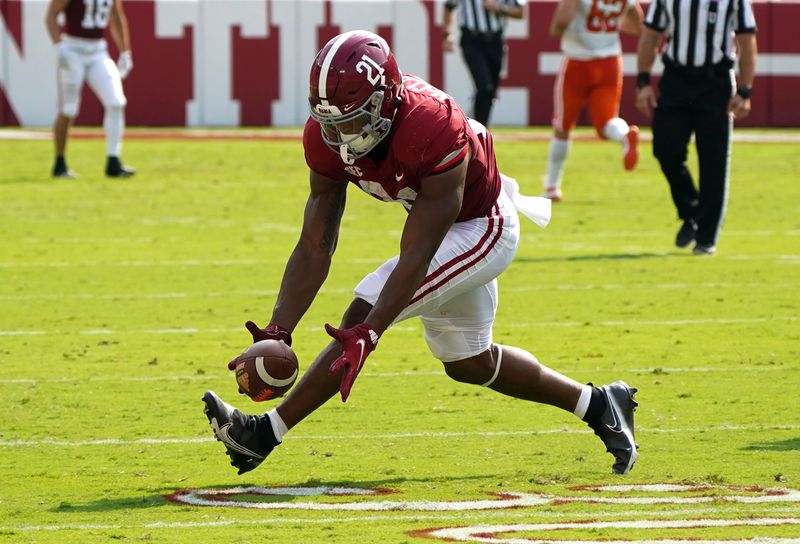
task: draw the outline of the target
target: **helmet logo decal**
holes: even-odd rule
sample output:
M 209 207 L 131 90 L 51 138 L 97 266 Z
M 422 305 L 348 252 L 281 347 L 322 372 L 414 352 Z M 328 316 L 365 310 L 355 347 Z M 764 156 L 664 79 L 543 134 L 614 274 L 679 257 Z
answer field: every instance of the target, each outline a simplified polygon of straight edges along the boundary
M 331 47 L 323 61 L 322 68 L 320 72 L 320 77 L 318 85 L 318 94 L 323 103 L 327 103 L 326 81 L 327 81 L 328 74 L 332 61 L 342 44 L 353 35 L 357 33 L 356 31 L 352 31 L 340 35 L 336 41 Z
M 365 54 L 364 54 L 356 66 L 356 71 L 363 74 L 366 70 L 366 79 L 374 86 L 379 85 L 377 84 L 385 85 L 384 68 L 375 62 L 372 58 Z

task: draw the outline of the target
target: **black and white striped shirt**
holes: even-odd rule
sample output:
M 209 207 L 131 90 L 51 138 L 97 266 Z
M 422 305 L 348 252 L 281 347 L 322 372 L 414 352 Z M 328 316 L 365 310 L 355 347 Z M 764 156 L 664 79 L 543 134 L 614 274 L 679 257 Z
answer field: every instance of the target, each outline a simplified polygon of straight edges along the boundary
M 446 0 L 445 4 L 445 8 L 452 11 L 458 7 L 458 22 L 460 27 L 468 29 L 476 33 L 494 33 L 503 32 L 507 24 L 507 18 L 504 14 L 491 12 L 484 9 L 483 4 L 483 0 Z M 525 0 L 496 0 L 500 4 L 509 7 L 521 7 L 525 4 Z
M 750 0 L 653 0 L 648 10 L 643 24 L 656 31 L 666 33 L 667 39 L 664 54 L 667 58 L 682 66 L 691 67 L 707 67 L 725 62 L 732 62 L 735 58 L 733 43 L 733 33 L 756 33 L 756 23 Z

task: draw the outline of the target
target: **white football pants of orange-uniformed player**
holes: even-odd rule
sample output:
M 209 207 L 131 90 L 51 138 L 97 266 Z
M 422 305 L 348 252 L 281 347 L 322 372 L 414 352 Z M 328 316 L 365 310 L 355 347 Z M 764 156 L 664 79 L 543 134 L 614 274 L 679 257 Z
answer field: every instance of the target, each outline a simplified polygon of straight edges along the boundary
M 84 82 L 89 85 L 104 107 L 104 128 L 106 133 L 109 156 L 119 156 L 122 134 L 124 127 L 124 111 L 127 101 L 123 91 L 122 82 L 118 68 L 108 53 L 106 40 L 85 39 L 63 35 L 59 47 L 59 57 L 57 77 L 58 89 L 58 110 L 60 114 L 70 118 L 76 117 L 79 111 L 81 93 Z
M 424 327 L 426 341 L 433 355 L 442 362 L 458 361 L 485 352 L 492 344 L 492 330 L 498 302 L 497 278 L 511 263 L 518 247 L 520 231 L 517 207 L 542 227 L 549 221 L 550 202 L 544 199 L 519 195 L 519 190 L 515 180 L 502 175 L 503 188 L 497 201 L 487 216 L 452 224 L 430 264 L 426 276 L 409 304 L 393 323 L 419 316 Z M 394 257 L 366 276 L 355 289 L 355 296 L 374 305 L 389 276 L 397 264 L 399 257 Z

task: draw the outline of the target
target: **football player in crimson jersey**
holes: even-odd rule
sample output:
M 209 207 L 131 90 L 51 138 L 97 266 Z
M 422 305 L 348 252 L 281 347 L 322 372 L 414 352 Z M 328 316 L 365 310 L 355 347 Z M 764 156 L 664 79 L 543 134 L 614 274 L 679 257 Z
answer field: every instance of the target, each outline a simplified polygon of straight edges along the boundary
M 497 277 L 511 262 L 517 249 L 520 231 L 517 209 L 544 227 L 549 219 L 550 200 L 521 196 L 515 181 L 498 172 L 490 134 L 479 124 L 468 119 L 452 98 L 417 77 L 402 75 L 385 40 L 367 31 L 354 31 L 336 36 L 318 53 L 310 71 L 310 117 L 304 131 L 305 158 L 310 170 L 310 189 L 300 239 L 288 262 L 269 324 L 262 329 L 251 321 L 246 324 L 255 341 L 272 338 L 291 344 L 291 334 L 311 304 L 326 278 L 336 245 L 348 187 L 353 185 L 381 201 L 401 203 L 408 213 L 400 240 L 400 253 L 363 278 L 338 328 L 324 326 L 333 339 L 277 408 L 259 416 L 243 414 L 208 390 L 203 398 L 209 422 L 240 474 L 258 466 L 289 430 L 338 392 L 345 402 L 366 360 L 390 325 L 412 317 L 420 317 L 432 356 L 442 361 L 446 374 L 458 381 L 487 387 L 509 396 L 547 404 L 575 413 L 592 427 L 615 458 L 613 471 L 625 474 L 638 457 L 633 432 L 634 389 L 619 381 L 599 388 L 577 382 L 546 367 L 525 350 L 492 342 L 492 327 L 498 302 Z M 228 366 L 236 368 L 236 358 Z
M 107 156 L 105 174 L 110 177 L 131 177 L 135 172 L 120 161 L 121 145 L 125 123 L 124 111 L 127 101 L 123 91 L 122 82 L 132 70 L 133 64 L 128 25 L 120 0 L 50 0 L 46 17 L 46 27 L 49 35 L 56 48 L 57 58 L 58 113 L 53 128 L 56 160 L 52 171 L 52 177 L 72 179 L 77 176 L 67 166 L 65 156 L 69 127 L 79 110 L 81 92 L 84 82 L 88 83 L 100 100 L 104 108 L 104 127 L 107 145 Z M 120 52 L 116 65 L 109 56 L 104 35 L 107 27 Z M 63 12 L 65 24 L 63 29 L 59 26 L 58 17 Z
M 642 24 L 642 10 L 636 0 L 560 0 L 553 15 L 550 31 L 553 36 L 561 35 L 561 49 L 565 56 L 554 86 L 553 134 L 549 147 L 544 196 L 558 202 L 562 199 L 561 180 L 570 145 L 570 134 L 584 105 L 588 104 L 595 132 L 602 138 L 621 143 L 624 169 L 632 171 L 638 160 L 638 141 L 639 129 L 634 125 L 629 126 L 619 115 L 619 105 L 622 88 L 622 51 L 619 35 L 620 31 L 638 35 Z

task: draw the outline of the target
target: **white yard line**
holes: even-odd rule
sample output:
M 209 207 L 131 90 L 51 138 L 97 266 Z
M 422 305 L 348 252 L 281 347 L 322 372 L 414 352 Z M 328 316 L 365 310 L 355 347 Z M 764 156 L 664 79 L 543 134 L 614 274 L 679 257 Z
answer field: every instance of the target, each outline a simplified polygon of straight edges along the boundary
M 116 384 L 131 383 L 201 381 L 208 383 L 229 379 L 231 375 L 215 374 L 192 374 L 188 375 L 154 375 L 150 376 L 110 375 L 82 377 L 70 376 L 39 378 L 14 378 L 0 379 L 0 385 L 14 385 L 21 384 L 26 385 L 49 384 L 111 382 Z M 763 365 L 751 366 L 721 367 L 651 367 L 626 369 L 621 371 L 631 374 L 647 374 L 694 373 L 765 372 L 786 371 L 791 369 L 781 365 Z M 365 371 L 360 376 L 371 378 L 381 378 L 412 377 L 427 378 L 433 376 L 444 376 L 444 370 L 416 370 L 412 371 L 389 371 L 385 372 Z M 562 368 L 562 373 L 571 374 L 586 370 L 574 368 Z M 438 364 L 435 360 L 431 359 L 430 364 L 433 368 Z
M 0 294 L 0 301 L 65 300 L 152 300 L 197 299 L 237 297 L 277 296 L 277 289 L 264 289 L 262 290 L 247 290 L 200 292 L 131 293 L 94 294 L 90 293 L 33 293 L 6 295 Z M 750 291 L 758 289 L 772 289 L 777 290 L 792 289 L 796 288 L 796 283 L 740 282 L 714 282 L 694 283 L 674 282 L 676 283 L 632 284 L 580 284 L 532 285 L 502 288 L 502 292 L 557 291 L 629 290 L 643 289 L 652 290 L 722 289 L 744 289 Z M 321 294 L 344 294 L 353 292 L 353 288 L 325 288 Z
M 691 509 L 673 510 L 666 512 L 644 510 L 628 510 L 622 513 L 605 511 L 598 509 L 581 512 L 537 512 L 533 514 L 529 511 L 462 512 L 454 514 L 398 514 L 313 518 L 287 517 L 280 515 L 274 518 L 248 519 L 230 519 L 221 521 L 173 522 L 160 521 L 138 524 L 76 524 L 0 526 L 0 532 L 29 532 L 74 530 L 75 531 L 141 529 L 170 529 L 264 525 L 285 524 L 331 524 L 377 522 L 413 521 L 422 520 L 436 522 L 456 521 L 460 525 L 467 522 L 489 518 L 523 519 L 528 520 L 532 518 L 551 519 L 589 519 L 646 516 L 650 519 L 669 519 L 685 516 L 695 519 L 700 515 L 715 516 L 730 514 L 731 508 L 711 507 L 700 507 Z M 797 506 L 769 508 L 769 515 L 784 514 L 797 514 Z M 633 539 L 630 544 L 637 544 Z
M 752 324 L 779 322 L 794 322 L 800 320 L 799 316 L 772 316 L 770 317 L 738 318 L 711 318 L 668 320 L 627 320 L 613 321 L 609 320 L 595 321 L 591 320 L 573 321 L 518 322 L 506 324 L 500 324 L 496 325 L 496 330 L 523 328 L 588 327 L 592 326 L 611 327 L 656 326 L 688 326 L 701 324 L 710 325 L 729 325 Z M 213 328 L 209 329 L 189 328 L 166 328 L 164 329 L 142 329 L 122 330 L 104 329 L 72 330 L 0 330 L 0 337 L 5 336 L 73 335 L 102 336 L 155 335 L 225 334 L 242 331 L 238 328 Z M 417 331 L 420 327 L 405 327 L 399 326 L 392 329 L 396 330 Z M 304 327 L 304 331 L 313 332 L 322 331 L 321 327 Z
M 286 439 L 291 441 L 332 440 L 350 441 L 355 440 L 436 439 L 449 438 L 515 436 L 531 436 L 557 434 L 590 434 L 592 429 L 553 429 L 522 431 L 485 431 L 463 432 L 434 432 L 336 435 L 287 435 Z M 166 438 L 158 439 L 147 438 L 135 439 L 116 439 L 112 438 L 74 441 L 50 439 L 32 440 L 0 440 L 0 447 L 21 448 L 47 446 L 70 447 L 103 446 L 149 445 L 189 444 L 215 442 L 215 437 L 203 437 Z M 800 428 L 798 424 L 778 424 L 762 425 L 755 424 L 751 425 L 725 425 L 694 428 L 636 428 L 636 433 L 653 433 L 660 434 L 756 431 L 779 430 L 794 431 Z
M 211 260 L 199 259 L 165 260 L 81 261 L 58 261 L 26 262 L 18 261 L 0 262 L 0 269 L 24 269 L 37 268 L 41 269 L 58 268 L 98 268 L 102 267 L 125 268 L 193 267 L 262 266 L 266 264 L 285 264 L 285 260 L 265 258 L 258 259 L 225 259 Z M 800 261 L 800 254 L 769 254 L 747 255 L 723 254 L 713 257 L 718 260 L 755 261 L 773 261 L 793 263 Z M 632 252 L 645 253 L 651 257 L 668 257 L 677 254 L 673 251 L 653 252 L 644 247 L 634 246 L 625 246 L 615 251 L 603 248 L 605 253 L 591 256 L 601 258 L 606 254 L 612 257 L 621 256 L 621 252 L 634 253 Z M 535 256 L 529 255 L 519 256 L 519 260 L 565 260 L 586 258 L 585 251 L 581 245 L 583 253 L 572 251 L 557 255 L 541 256 Z M 356 264 L 376 264 L 383 263 L 385 259 L 380 257 L 354 258 L 349 261 Z M 687 259 L 691 256 L 686 254 Z

